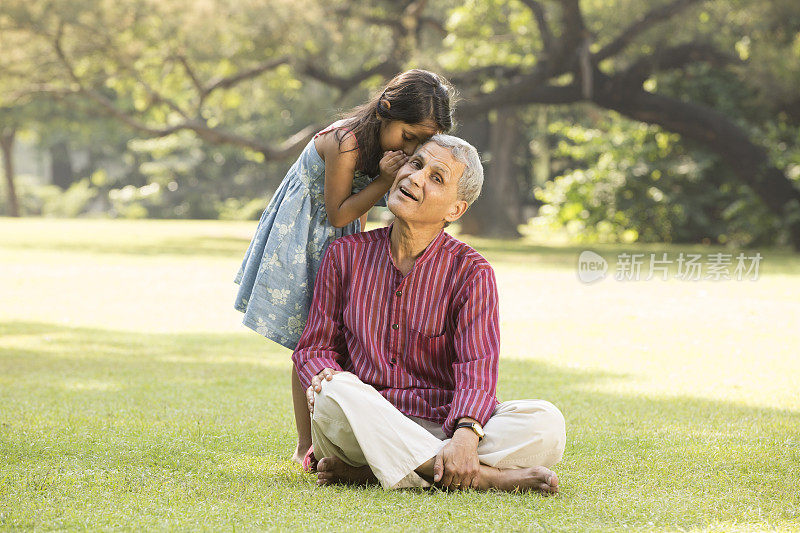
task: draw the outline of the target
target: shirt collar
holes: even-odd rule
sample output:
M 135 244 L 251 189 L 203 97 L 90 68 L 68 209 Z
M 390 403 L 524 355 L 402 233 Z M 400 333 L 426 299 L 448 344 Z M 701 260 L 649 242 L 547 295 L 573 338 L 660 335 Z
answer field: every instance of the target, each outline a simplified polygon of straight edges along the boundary
M 442 229 L 427 247 L 424 251 L 415 261 L 414 268 L 418 265 L 422 264 L 435 255 L 441 246 L 445 238 L 445 232 L 443 227 Z M 390 237 L 394 221 L 386 228 L 385 240 L 385 250 L 391 261 L 391 241 Z

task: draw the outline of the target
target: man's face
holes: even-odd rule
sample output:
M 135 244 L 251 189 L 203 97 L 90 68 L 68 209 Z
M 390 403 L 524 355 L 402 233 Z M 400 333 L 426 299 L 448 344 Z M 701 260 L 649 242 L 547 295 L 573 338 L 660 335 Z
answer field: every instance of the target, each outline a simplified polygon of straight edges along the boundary
M 464 164 L 455 160 L 450 150 L 430 141 L 421 146 L 400 169 L 390 190 L 387 205 L 398 218 L 410 223 L 428 223 L 435 224 L 455 221 L 466 209 L 466 202 L 457 198 L 458 183 L 465 168 Z

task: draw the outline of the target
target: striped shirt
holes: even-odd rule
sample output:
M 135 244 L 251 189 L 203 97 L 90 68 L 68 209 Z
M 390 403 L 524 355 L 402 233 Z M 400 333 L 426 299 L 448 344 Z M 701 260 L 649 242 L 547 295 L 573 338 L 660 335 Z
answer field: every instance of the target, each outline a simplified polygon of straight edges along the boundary
M 316 278 L 314 294 L 306 326 L 292 357 L 304 388 L 309 387 L 311 378 L 326 367 L 351 372 L 376 389 L 402 413 L 442 423 L 445 434 L 451 436 L 458 419 L 468 416 L 485 425 L 498 403 L 496 396 L 499 350 L 499 327 L 497 290 L 493 269 L 479 253 L 442 230 L 416 260 L 411 271 L 405 276 L 395 267 L 390 254 L 390 227 L 349 235 L 335 240 L 327 249 Z

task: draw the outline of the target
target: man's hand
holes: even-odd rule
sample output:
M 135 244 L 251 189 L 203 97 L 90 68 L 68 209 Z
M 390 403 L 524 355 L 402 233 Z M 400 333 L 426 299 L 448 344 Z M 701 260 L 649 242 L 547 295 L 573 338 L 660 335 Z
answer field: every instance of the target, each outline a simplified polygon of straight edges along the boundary
M 310 413 L 313 414 L 314 392 L 321 392 L 321 384 L 323 380 L 331 381 L 333 375 L 341 372 L 330 368 L 324 368 L 322 371 L 312 378 L 311 382 L 311 386 L 308 387 L 306 393 L 308 408 Z
M 469 488 L 477 488 L 480 464 L 477 451 L 478 437 L 472 430 L 463 428 L 455 431 L 452 439 L 437 455 L 434 462 L 434 482 L 441 482 L 440 485 L 454 490 L 465 490 Z

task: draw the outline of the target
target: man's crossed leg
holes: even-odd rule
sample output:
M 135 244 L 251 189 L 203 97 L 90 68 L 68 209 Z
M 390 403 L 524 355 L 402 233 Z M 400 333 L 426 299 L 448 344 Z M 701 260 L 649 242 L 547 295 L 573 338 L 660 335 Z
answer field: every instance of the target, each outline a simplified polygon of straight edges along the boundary
M 312 421 L 312 439 L 318 463 L 318 483 L 323 484 L 338 482 L 361 483 L 378 482 L 386 489 L 429 486 L 433 483 L 437 454 L 449 442 L 440 425 L 430 421 L 404 415 L 374 389 L 349 372 L 340 372 L 330 380 L 322 380 L 321 391 L 315 393 Z M 548 468 L 562 459 L 566 439 L 563 415 L 553 404 L 542 400 L 516 400 L 501 403 L 483 428 L 487 436 L 478 444 L 477 452 L 481 466 L 475 489 L 536 490 L 547 493 L 558 492 L 557 475 Z

